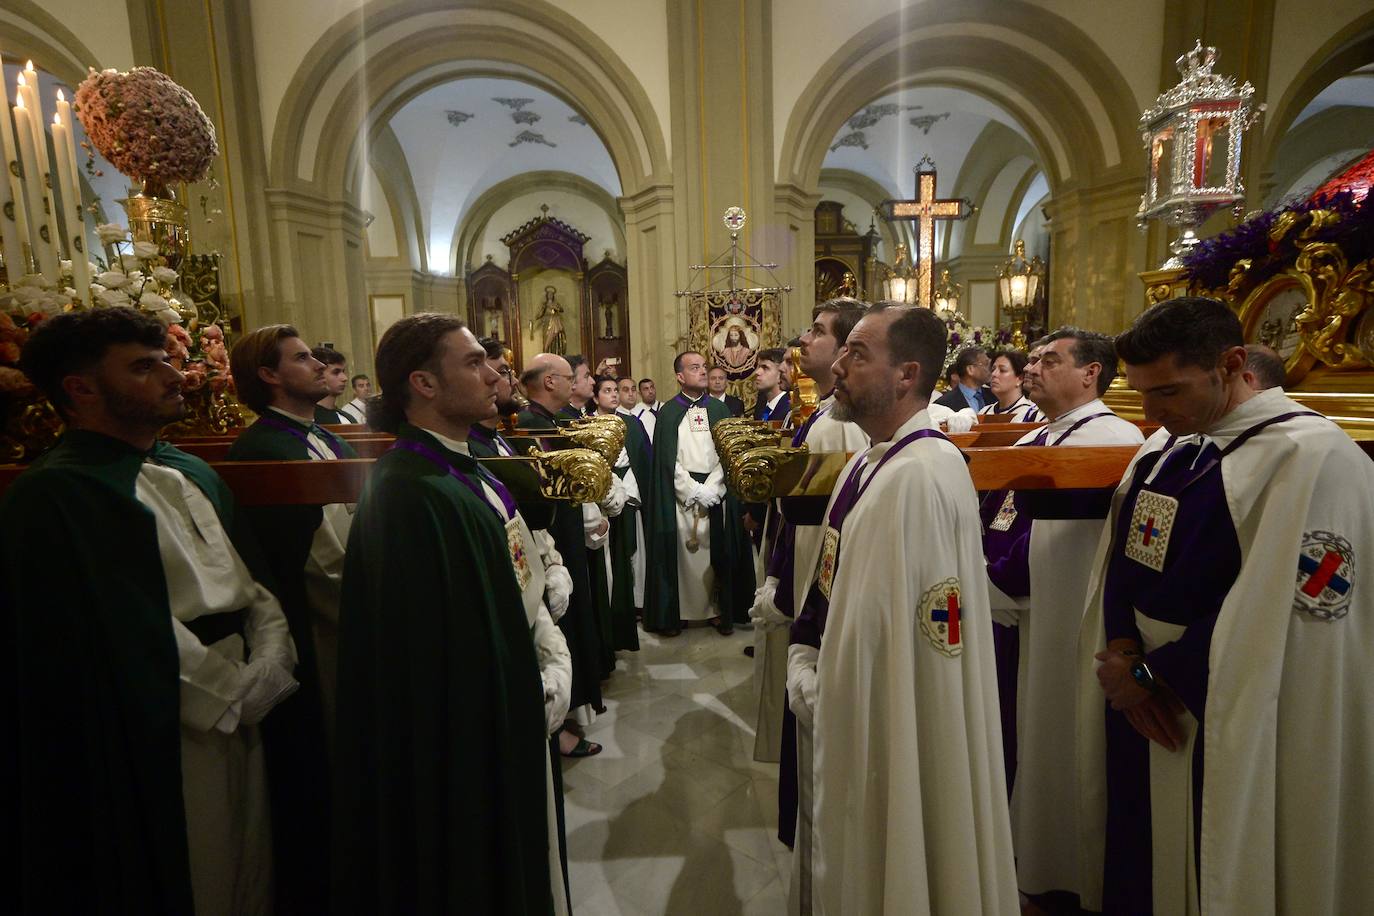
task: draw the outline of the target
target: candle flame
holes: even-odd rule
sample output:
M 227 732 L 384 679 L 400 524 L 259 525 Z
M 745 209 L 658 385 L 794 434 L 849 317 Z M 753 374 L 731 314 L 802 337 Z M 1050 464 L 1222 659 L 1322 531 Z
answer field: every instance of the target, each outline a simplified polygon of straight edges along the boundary
M 61 117 L 59 113 L 54 113 L 53 120 L 54 126 L 62 126 L 62 121 Z
M 21 108 L 25 108 L 23 96 L 21 95 L 16 95 L 16 107 Z
M 33 72 L 34 70 L 34 66 L 32 60 L 28 60 L 25 67 L 26 71 Z
M 61 102 L 65 101 L 65 96 L 63 91 L 60 87 L 57 91 L 57 101 Z
M 27 82 L 24 73 L 21 72 L 17 78 L 18 85 L 22 87 L 27 86 Z

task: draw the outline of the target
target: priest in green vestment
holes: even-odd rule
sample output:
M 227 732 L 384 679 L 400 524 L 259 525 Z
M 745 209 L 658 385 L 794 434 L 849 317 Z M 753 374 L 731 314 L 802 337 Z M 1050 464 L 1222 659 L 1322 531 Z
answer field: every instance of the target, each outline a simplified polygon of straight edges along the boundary
M 352 506 L 336 505 L 249 506 L 239 510 L 256 538 L 273 573 L 274 589 L 288 620 L 299 658 L 296 675 L 303 687 L 265 724 L 274 808 L 273 828 L 278 867 L 277 896 L 288 912 L 308 912 L 328 894 L 329 781 L 326 749 L 333 725 L 340 589 Z M 329 390 L 328 368 L 290 325 L 271 325 L 249 333 L 236 342 L 230 356 L 237 397 L 260 417 L 238 436 L 228 453 L 229 460 L 280 461 L 329 460 L 358 457 L 353 448 L 313 420 L 322 392 Z
M 755 588 L 751 547 L 741 521 L 741 506 L 725 486 L 723 469 L 711 438 L 711 427 L 731 415 L 727 405 L 708 396 L 705 360 L 701 354 L 689 351 L 677 355 L 673 366 L 681 391 L 658 411 L 653 442 L 653 481 L 647 514 L 652 532 L 649 544 L 644 619 L 645 629 L 671 636 L 679 635 L 684 621 L 711 620 L 722 634 L 732 633 L 734 624 L 747 622 Z
M 512 537 L 514 503 L 465 451 L 470 424 L 495 414 L 496 378 L 475 338 L 454 315 L 424 314 L 406 317 L 388 329 L 379 346 L 375 364 L 383 394 L 374 406 L 374 427 L 397 434 L 396 446 L 379 458 L 356 509 L 345 564 L 340 640 L 333 903 L 335 913 L 432 913 L 551 914 L 566 912 L 553 828 L 544 690 L 517 569 L 528 571 Z
M 0 504 L 0 598 L 7 644 L 6 812 L 13 842 L 3 894 L 5 912 L 233 913 L 271 910 L 271 843 L 258 724 L 294 689 L 292 641 L 278 602 L 247 568 L 258 561 L 250 539 L 231 544 L 235 510 L 228 489 L 206 463 L 156 439 L 163 426 L 185 415 L 181 375 L 166 359 L 166 330 L 158 321 L 131 309 L 109 308 L 56 315 L 33 332 L 22 357 L 23 370 L 61 413 L 68 427 L 60 442 L 14 481 Z

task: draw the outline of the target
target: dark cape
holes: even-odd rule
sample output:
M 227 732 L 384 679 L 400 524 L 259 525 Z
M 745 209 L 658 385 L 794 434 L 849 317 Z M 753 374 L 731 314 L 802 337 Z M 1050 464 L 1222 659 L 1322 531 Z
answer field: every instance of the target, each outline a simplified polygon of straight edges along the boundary
M 330 425 L 351 424 L 352 420 L 344 416 L 334 409 L 321 406 L 317 404 L 315 407 L 315 423 L 323 425 Z
M 149 454 L 101 434 L 72 430 L 12 484 L 0 505 L 0 605 L 5 619 L 6 681 L 5 819 L 13 845 L 3 892 L 6 912 L 183 914 L 193 912 L 180 762 L 179 661 L 154 515 L 135 499 L 135 483 L 146 456 L 183 473 L 207 495 L 228 531 L 232 531 L 233 507 L 227 487 L 204 462 L 159 441 Z
M 547 530 L 553 538 L 571 578 L 573 589 L 568 608 L 557 624 L 564 634 L 572 660 L 573 675 L 570 710 L 589 703 L 599 712 L 603 707 L 600 686 L 604 659 L 598 613 L 588 561 L 581 506 L 560 503 Z M 538 403 L 533 403 L 518 415 L 518 427 L 528 429 L 557 429 L 559 418 Z
M 279 909 L 290 914 L 316 912 L 329 890 L 328 856 L 330 825 L 327 739 L 312 610 L 307 595 L 305 568 L 315 533 L 323 519 L 323 508 L 317 505 L 245 506 L 239 511 L 245 524 L 251 530 L 272 573 L 272 589 L 282 606 L 299 657 L 295 675 L 302 688 L 275 708 L 262 724 L 270 781 L 274 858 L 278 868 L 275 879 Z M 317 426 L 300 423 L 273 411 L 268 422 L 261 418 L 242 432 L 228 451 L 228 460 L 310 461 L 304 436 L 314 427 L 317 437 L 333 443 L 339 458 L 357 458 L 351 446 Z M 281 426 L 295 428 L 301 436 L 293 435 Z
M 397 448 L 379 457 L 354 516 L 345 564 L 340 646 L 339 729 L 335 752 L 334 909 L 336 913 L 453 913 L 547 914 L 552 912 L 545 789 L 547 740 L 539 669 L 503 529 L 490 507 L 449 469 L 476 485 L 477 462 L 445 449 L 431 435 L 403 423 L 397 442 L 416 441 L 450 465 L 444 468 L 423 455 Z
M 632 470 L 640 493 L 641 507 L 626 505 L 620 516 L 611 519 L 610 544 L 613 576 L 611 598 L 611 635 L 614 649 L 638 651 L 639 647 L 636 607 L 634 597 L 634 553 L 640 548 L 637 522 L 643 519 L 648 538 L 647 518 L 643 509 L 651 501 L 652 483 L 652 448 L 642 424 L 636 417 L 616 414 L 626 427 L 625 448 L 629 462 L 628 468 L 613 468 L 614 472 L 622 479 Z
M 644 629 L 656 632 L 681 628 L 678 588 L 676 495 L 673 484 L 678 442 L 678 428 L 689 406 L 699 404 L 706 409 L 710 427 L 731 415 L 726 405 L 707 396 L 694 403 L 680 393 L 659 410 L 654 433 L 651 493 L 646 504 L 646 536 L 649 540 L 646 562 Z M 728 488 L 722 502 L 709 510 L 711 564 L 715 572 L 722 622 L 746 623 L 756 587 L 750 542 L 741 522 L 741 506 Z

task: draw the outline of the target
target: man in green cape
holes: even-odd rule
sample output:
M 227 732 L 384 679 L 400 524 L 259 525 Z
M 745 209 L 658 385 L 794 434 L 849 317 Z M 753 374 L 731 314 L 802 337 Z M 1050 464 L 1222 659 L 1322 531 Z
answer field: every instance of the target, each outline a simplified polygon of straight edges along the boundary
M 659 410 L 655 426 L 651 493 L 646 514 L 650 535 L 644 615 L 645 628 L 669 636 L 679 635 L 684 620 L 712 620 L 723 635 L 732 632 L 734 623 L 746 623 L 755 588 L 751 547 L 740 520 L 740 505 L 724 484 L 724 472 L 709 432 L 716 423 L 731 416 L 727 405 L 708 396 L 705 361 L 700 353 L 687 351 L 674 358 L 674 369 L 681 391 Z
M 354 515 L 345 566 L 341 627 L 336 763 L 334 909 L 336 913 L 454 913 L 548 914 L 566 912 L 562 881 L 551 880 L 558 861 L 551 826 L 546 720 L 540 672 L 515 565 L 523 559 L 513 548 L 507 493 L 466 452 L 470 424 L 495 414 L 496 379 L 473 335 L 453 315 L 423 314 L 406 317 L 389 328 L 379 345 L 375 364 L 382 393 L 370 416 L 375 428 L 397 434 L 396 445 L 378 460 Z
M 559 505 L 548 529 L 572 579 L 573 587 L 569 608 L 558 622 L 566 638 L 573 662 L 573 679 L 570 715 L 577 724 L 588 726 L 603 709 L 600 686 L 605 666 L 599 607 L 587 559 L 584 513 L 580 506 Z M 535 430 L 555 430 L 570 418 L 559 413 L 569 406 L 574 374 L 566 359 L 554 354 L 539 354 L 532 359 L 520 378 L 530 405 L 517 416 L 520 428 Z M 560 751 L 564 756 L 581 757 L 598 753 L 602 747 L 575 734 L 569 729 L 559 735 Z M 609 596 L 606 596 L 606 616 L 609 617 Z
M 337 661 L 339 599 L 351 506 L 335 505 L 250 506 L 240 510 L 272 570 L 276 593 L 286 615 L 299 658 L 296 675 L 303 687 L 265 723 L 274 815 L 272 823 L 276 852 L 278 909 L 307 914 L 328 894 L 329 781 L 326 748 L 332 730 Z M 236 342 L 230 356 L 237 397 L 260 417 L 237 437 L 228 454 L 230 460 L 285 461 L 326 460 L 358 457 L 351 446 L 319 426 L 313 417 L 322 393 L 327 390 L 326 367 L 291 325 L 271 325 L 249 333 Z
M 129 308 L 63 313 L 40 326 L 25 346 L 23 370 L 62 414 L 68 429 L 58 444 L 15 481 L 0 504 L 0 599 L 8 647 L 7 822 L 18 845 L 5 886 L 10 912 L 232 913 L 271 909 L 270 838 L 260 828 L 267 810 L 256 724 L 293 689 L 291 640 L 279 605 L 244 566 L 257 560 L 248 541 L 230 545 L 235 509 L 227 487 L 204 462 L 156 439 L 161 427 L 185 415 L 181 374 L 168 363 L 163 325 Z

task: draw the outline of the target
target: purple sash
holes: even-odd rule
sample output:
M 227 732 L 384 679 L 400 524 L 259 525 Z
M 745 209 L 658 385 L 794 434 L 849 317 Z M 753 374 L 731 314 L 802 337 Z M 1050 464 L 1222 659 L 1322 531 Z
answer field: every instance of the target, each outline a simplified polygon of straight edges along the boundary
M 420 442 L 409 439 L 398 439 L 389 449 L 402 449 L 420 455 L 446 471 L 476 495 L 495 513 L 501 515 L 496 508 L 490 504 L 483 489 L 473 482 L 442 455 Z M 501 520 L 503 525 L 506 519 L 513 519 L 517 514 L 516 502 L 507 488 L 497 479 L 478 465 L 477 474 L 499 497 L 506 511 L 506 518 Z
M 309 440 L 307 432 L 284 421 L 268 415 L 262 415 L 259 420 L 265 425 L 286 432 L 301 441 L 306 447 L 308 451 L 321 459 L 327 459 Z M 309 431 L 319 433 L 334 454 L 337 459 L 344 457 L 337 440 L 333 434 L 313 423 Z
M 845 519 L 875 479 L 884 464 L 909 444 L 920 439 L 931 438 L 950 440 L 938 430 L 923 428 L 914 431 L 901 439 L 884 454 L 862 485 L 859 482 L 859 474 L 866 462 L 861 458 L 854 466 L 831 507 L 828 517 L 828 524 L 839 536 Z M 792 626 L 790 642 L 807 644 L 819 648 L 828 615 L 829 599 L 814 580 L 809 589 L 801 611 Z M 836 544 L 834 564 L 831 579 L 832 584 L 838 572 L 842 539 Z
M 469 437 L 475 436 L 494 449 L 499 454 L 504 457 L 513 457 L 515 453 L 513 449 L 500 433 L 489 429 L 479 424 L 475 424 L 470 428 Z

